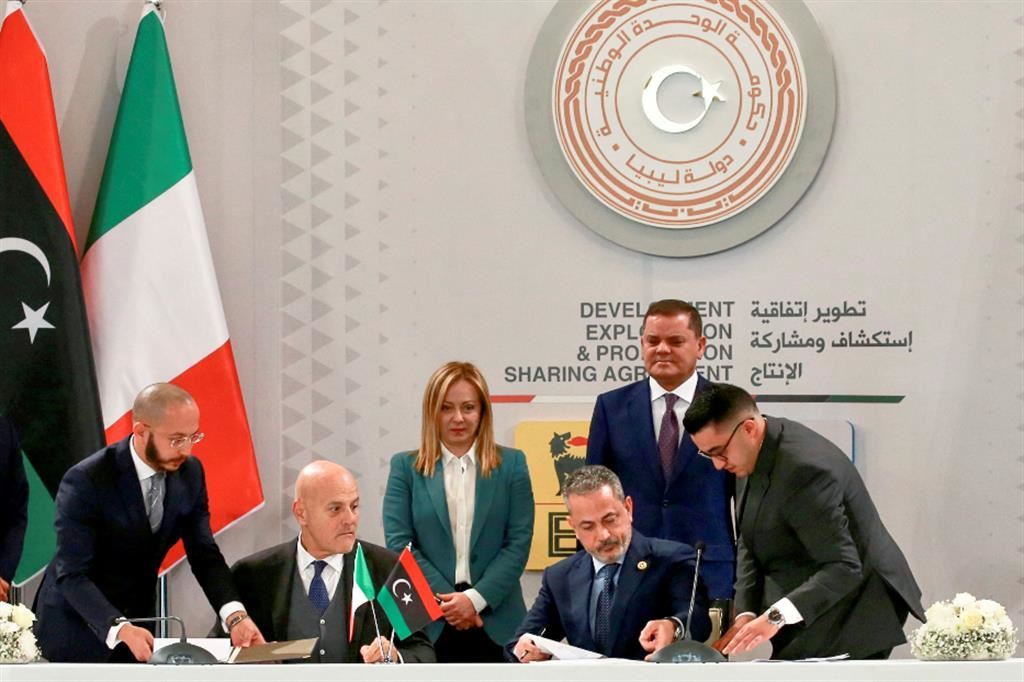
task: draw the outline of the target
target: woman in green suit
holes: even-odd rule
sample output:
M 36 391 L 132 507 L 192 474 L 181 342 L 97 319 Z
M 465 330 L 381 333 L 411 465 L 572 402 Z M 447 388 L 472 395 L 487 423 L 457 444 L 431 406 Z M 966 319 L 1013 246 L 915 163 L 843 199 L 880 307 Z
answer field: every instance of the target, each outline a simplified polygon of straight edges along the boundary
M 440 662 L 502 662 L 502 646 L 510 640 L 526 612 L 519 580 L 526 563 L 532 538 L 534 517 L 533 496 L 524 452 L 495 444 L 491 404 L 486 382 L 477 368 L 469 363 L 448 362 L 433 374 L 424 392 L 421 440 L 418 450 L 393 455 L 383 506 L 383 520 L 387 546 L 397 552 L 410 543 L 417 560 L 438 598 L 445 618 L 427 628 Z

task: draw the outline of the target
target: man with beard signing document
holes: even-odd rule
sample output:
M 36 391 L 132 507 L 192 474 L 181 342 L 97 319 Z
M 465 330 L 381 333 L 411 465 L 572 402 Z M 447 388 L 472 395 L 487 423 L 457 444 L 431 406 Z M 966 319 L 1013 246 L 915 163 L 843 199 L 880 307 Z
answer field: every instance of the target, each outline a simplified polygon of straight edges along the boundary
M 551 658 L 536 645 L 534 634 L 555 640 L 565 639 L 570 645 L 613 657 L 639 660 L 684 636 L 694 575 L 695 550 L 681 543 L 645 537 L 632 528 L 632 500 L 624 494 L 618 477 L 604 466 L 584 466 L 568 475 L 562 493 L 569 512 L 568 521 L 584 549 L 545 569 L 539 595 L 506 650 L 507 660 L 527 662 Z M 690 637 L 702 642 L 710 632 L 706 592 L 702 584 L 698 586 Z

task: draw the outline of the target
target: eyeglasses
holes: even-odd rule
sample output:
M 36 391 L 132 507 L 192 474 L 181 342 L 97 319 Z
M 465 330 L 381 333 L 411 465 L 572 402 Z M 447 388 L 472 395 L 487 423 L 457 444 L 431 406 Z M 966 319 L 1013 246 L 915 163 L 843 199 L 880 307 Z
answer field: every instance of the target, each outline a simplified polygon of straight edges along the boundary
M 723 463 L 727 461 L 725 454 L 733 438 L 741 425 L 748 421 L 754 420 L 756 418 L 752 416 L 744 419 L 737 423 L 724 445 L 721 446 L 715 454 L 710 454 L 704 451 L 698 449 L 698 455 L 706 459 L 714 461 L 716 460 Z
M 189 444 L 194 446 L 203 440 L 206 434 L 198 432 L 189 436 L 183 436 L 171 438 L 169 436 L 168 440 L 170 445 L 173 449 L 179 449 Z

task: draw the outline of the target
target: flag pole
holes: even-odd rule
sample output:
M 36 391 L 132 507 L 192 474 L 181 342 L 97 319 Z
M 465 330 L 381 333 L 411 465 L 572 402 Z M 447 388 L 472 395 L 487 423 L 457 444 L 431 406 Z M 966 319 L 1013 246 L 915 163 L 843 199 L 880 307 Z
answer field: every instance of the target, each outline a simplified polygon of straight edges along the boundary
M 373 603 L 373 599 L 369 603 L 370 605 L 377 637 L 376 638 L 382 658 L 385 662 L 389 662 L 388 657 L 384 652 L 378 620 Z
M 169 614 L 169 601 L 167 577 L 166 573 L 158 577 L 157 588 L 157 599 L 158 609 L 156 615 L 161 618 L 166 618 Z M 156 637 L 164 638 L 168 637 L 168 623 L 165 619 L 156 623 Z
M 387 663 L 394 663 L 393 655 L 394 643 L 395 629 L 392 627 L 391 635 L 389 641 L 389 647 L 388 652 L 386 658 Z
M 383 646 L 380 640 L 381 636 L 378 619 L 374 606 L 374 599 L 369 599 L 369 604 L 371 609 L 371 613 L 373 618 L 376 635 L 376 641 L 377 641 L 382 659 L 387 660 L 387 656 L 384 651 Z

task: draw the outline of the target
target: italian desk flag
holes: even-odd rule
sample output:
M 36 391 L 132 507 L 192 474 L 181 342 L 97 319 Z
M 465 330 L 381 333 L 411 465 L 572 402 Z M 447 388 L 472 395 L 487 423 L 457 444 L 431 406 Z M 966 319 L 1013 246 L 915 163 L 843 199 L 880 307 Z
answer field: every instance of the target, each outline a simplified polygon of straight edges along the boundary
M 53 496 L 66 469 L 103 446 L 103 430 L 80 279 L 74 232 L 46 57 L 18 0 L 8 0 L 0 29 L 0 410 L 19 432 L 29 486 L 28 522 L 20 562 L 13 574 L 15 584 L 23 583 L 44 568 L 55 551 Z M 13 567 L 4 565 L 2 573 L 9 574 Z
M 354 631 L 354 618 L 356 610 L 362 605 L 372 600 L 375 590 L 370 572 L 366 563 L 360 542 L 357 546 L 354 563 L 353 585 L 349 619 L 349 642 L 353 641 Z
M 82 262 L 83 276 L 107 442 L 121 439 L 131 431 L 131 405 L 138 390 L 151 383 L 167 380 L 189 391 L 197 401 L 206 438 L 196 451 L 204 466 L 214 533 L 263 505 L 263 496 L 228 332 L 210 251 L 160 13 L 147 1 L 140 19 Z M 165 571 L 184 556 L 180 542 L 169 553 L 161 569 Z

